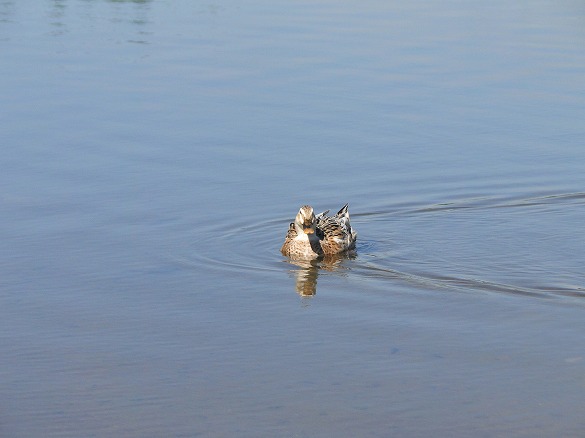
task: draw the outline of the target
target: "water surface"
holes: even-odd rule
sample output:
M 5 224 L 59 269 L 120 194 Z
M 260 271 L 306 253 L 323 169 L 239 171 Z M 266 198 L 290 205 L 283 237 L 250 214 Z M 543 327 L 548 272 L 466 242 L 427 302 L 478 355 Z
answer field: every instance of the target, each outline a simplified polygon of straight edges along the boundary
M 584 425 L 585 355 L 585 281 L 584 276 L 585 164 L 585 9 L 576 2 L 341 2 L 231 2 L 62 0 L 39 2 L 4 1 L 0 6 L 2 153 L 0 157 L 0 352 L 0 435 L 9 437 L 314 436 L 581 436 Z M 301 204 L 311 203 L 317 211 L 338 209 L 347 201 L 358 238 L 357 256 L 296 263 L 278 253 L 288 226 Z

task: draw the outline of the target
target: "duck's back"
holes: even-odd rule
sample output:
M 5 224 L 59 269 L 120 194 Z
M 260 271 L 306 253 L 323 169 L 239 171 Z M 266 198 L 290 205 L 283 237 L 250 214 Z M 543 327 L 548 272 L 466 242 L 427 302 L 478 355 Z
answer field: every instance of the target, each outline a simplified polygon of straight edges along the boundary
M 324 254 L 336 254 L 341 252 L 355 249 L 357 234 L 352 230 L 348 210 L 347 203 L 336 215 L 329 217 L 323 214 L 318 216 L 317 221 L 317 234 L 320 240 L 321 247 Z

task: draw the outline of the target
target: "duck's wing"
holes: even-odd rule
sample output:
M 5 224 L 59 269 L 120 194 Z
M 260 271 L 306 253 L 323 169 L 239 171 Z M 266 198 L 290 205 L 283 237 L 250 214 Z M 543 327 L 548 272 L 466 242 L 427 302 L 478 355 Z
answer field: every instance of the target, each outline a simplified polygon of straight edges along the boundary
M 352 231 L 348 209 L 348 203 L 335 215 L 330 217 L 326 216 L 320 216 L 317 220 L 317 234 L 321 242 L 322 247 L 325 249 L 327 248 L 326 253 L 331 253 L 344 251 L 355 247 L 356 233 Z
M 338 211 L 339 212 L 335 215 L 340 217 L 344 216 L 348 218 L 349 220 L 348 203 L 347 203 Z
M 339 227 L 342 229 L 344 234 L 350 237 L 354 235 L 350 222 L 350 219 L 347 202 L 338 212 L 335 216 L 336 221 L 339 223 Z
M 290 223 L 289 228 L 286 235 L 285 240 L 281 248 L 281 253 L 288 255 L 290 248 L 291 244 L 294 240 L 297 235 L 297 232 L 294 223 Z
M 297 237 L 297 232 L 293 221 L 291 224 L 290 222 L 289 228 L 286 235 L 285 241 L 293 240 L 293 239 Z

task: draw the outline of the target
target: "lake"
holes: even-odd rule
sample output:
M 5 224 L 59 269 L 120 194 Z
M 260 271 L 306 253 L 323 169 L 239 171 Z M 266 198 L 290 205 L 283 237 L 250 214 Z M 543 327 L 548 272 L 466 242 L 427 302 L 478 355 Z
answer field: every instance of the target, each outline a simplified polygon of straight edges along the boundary
M 521 437 L 582 436 L 585 425 L 585 137 L 585 7 L 577 1 L 329 1 L 41 0 L 0 2 L 0 126 L 2 134 L 0 166 L 0 437 Z M 358 239 L 356 255 L 329 260 L 295 261 L 279 254 L 289 224 L 303 204 L 334 212 L 347 202 Z

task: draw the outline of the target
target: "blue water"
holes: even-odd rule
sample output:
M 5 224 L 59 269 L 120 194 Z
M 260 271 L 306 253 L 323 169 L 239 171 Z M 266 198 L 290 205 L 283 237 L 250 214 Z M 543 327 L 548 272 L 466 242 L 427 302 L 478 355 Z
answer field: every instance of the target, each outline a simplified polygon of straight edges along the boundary
M 585 385 L 585 240 L 581 229 L 585 219 L 585 8 L 576 2 L 396 2 L 269 1 L 234 2 L 59 0 L 38 2 L 6 0 L 0 4 L 0 127 L 2 134 L 0 166 L 0 437 L 297 436 L 520 437 L 581 436 L 584 427 Z M 302 204 L 335 211 L 347 202 L 358 237 L 357 256 L 332 261 L 294 262 L 278 253 L 288 226 Z

